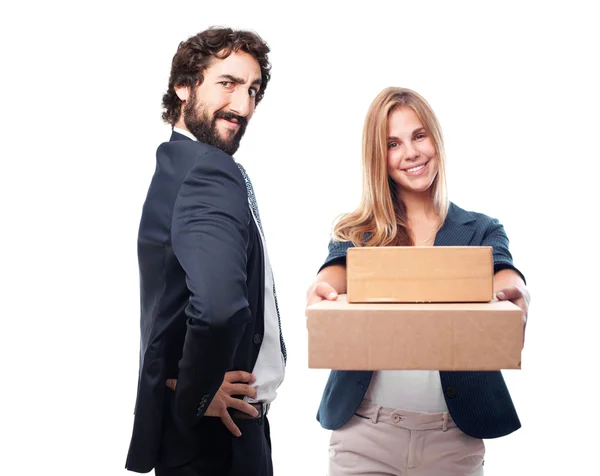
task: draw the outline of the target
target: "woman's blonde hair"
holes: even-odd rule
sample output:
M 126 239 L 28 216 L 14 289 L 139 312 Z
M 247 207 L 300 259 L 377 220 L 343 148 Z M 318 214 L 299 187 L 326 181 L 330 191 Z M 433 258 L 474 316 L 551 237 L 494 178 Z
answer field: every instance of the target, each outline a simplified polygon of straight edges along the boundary
M 361 202 L 355 211 L 341 216 L 333 228 L 333 238 L 339 241 L 350 241 L 356 246 L 405 246 L 414 244 L 408 229 L 405 206 L 398 196 L 397 185 L 389 176 L 387 169 L 387 123 L 389 115 L 397 108 L 406 107 L 414 110 L 434 145 L 439 163 L 438 172 L 431 189 L 435 212 L 440 216 L 439 227 L 445 221 L 449 206 L 446 181 L 446 160 L 441 127 L 432 109 L 425 99 L 411 89 L 391 87 L 383 90 L 372 102 L 366 117 L 363 130 L 362 151 L 362 164 L 363 186 Z

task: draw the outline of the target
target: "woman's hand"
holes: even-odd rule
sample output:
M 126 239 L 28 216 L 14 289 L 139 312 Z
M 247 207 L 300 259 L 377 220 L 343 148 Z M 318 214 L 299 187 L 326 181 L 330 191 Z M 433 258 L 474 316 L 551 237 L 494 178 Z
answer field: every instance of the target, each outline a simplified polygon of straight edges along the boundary
M 515 285 L 503 288 L 496 293 L 496 297 L 499 301 L 506 300 L 511 302 L 519 307 L 523 312 L 523 346 L 524 346 L 526 323 L 527 325 L 528 311 L 530 300 L 530 296 L 529 292 L 525 286 Z

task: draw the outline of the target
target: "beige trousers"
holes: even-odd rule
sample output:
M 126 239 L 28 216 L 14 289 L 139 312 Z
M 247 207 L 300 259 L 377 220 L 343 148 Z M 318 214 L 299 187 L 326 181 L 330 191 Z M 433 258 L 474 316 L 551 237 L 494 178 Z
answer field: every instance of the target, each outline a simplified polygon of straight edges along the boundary
M 371 476 L 483 476 L 483 462 L 485 451 L 483 440 L 468 436 L 458 429 L 448 413 L 420 413 L 382 407 L 364 400 L 356 413 L 348 423 L 338 430 L 332 432 L 329 451 L 329 476 L 348 476 L 352 475 Z

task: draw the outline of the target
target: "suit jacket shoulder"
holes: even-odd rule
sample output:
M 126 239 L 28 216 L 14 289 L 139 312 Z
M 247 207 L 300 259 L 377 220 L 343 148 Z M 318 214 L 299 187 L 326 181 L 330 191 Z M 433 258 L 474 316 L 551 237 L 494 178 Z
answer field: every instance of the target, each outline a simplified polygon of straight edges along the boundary
M 157 155 L 158 167 L 164 162 L 168 162 L 172 165 L 173 169 L 186 173 L 196 166 L 200 172 L 212 174 L 220 174 L 224 173 L 229 175 L 236 181 L 238 185 L 242 184 L 245 191 L 245 183 L 238 167 L 232 157 L 215 147 L 191 140 L 179 140 L 162 143 L 158 148 Z
M 156 155 L 156 166 L 143 207 L 140 225 L 140 237 L 142 241 L 167 244 L 170 240 L 171 220 L 175 204 L 185 180 L 204 178 L 216 187 L 226 186 L 238 196 L 241 204 L 245 205 L 247 196 L 243 178 L 232 157 L 212 146 L 187 139 L 164 142 L 158 147 Z M 251 217 L 247 211 L 245 219 L 248 224 Z
M 474 223 L 477 229 L 484 230 L 497 225 L 500 224 L 499 220 L 483 213 L 464 209 L 452 202 L 451 201 L 448 215 L 448 219 L 461 224 Z

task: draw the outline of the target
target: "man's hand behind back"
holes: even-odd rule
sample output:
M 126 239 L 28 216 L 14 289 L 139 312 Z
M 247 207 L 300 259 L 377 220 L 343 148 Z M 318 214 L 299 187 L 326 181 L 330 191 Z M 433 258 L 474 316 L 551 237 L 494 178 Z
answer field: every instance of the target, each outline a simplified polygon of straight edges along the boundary
M 258 412 L 255 408 L 246 402 L 233 396 L 247 396 L 251 398 L 256 398 L 256 389 L 249 385 L 255 381 L 255 375 L 244 371 L 231 371 L 226 373 L 222 384 L 206 411 L 205 416 L 214 417 L 219 417 L 232 434 L 237 437 L 241 436 L 241 432 L 233 420 L 228 412 L 227 408 L 233 408 L 253 416 L 257 416 Z M 167 379 L 166 384 L 171 390 L 176 391 L 177 379 Z

